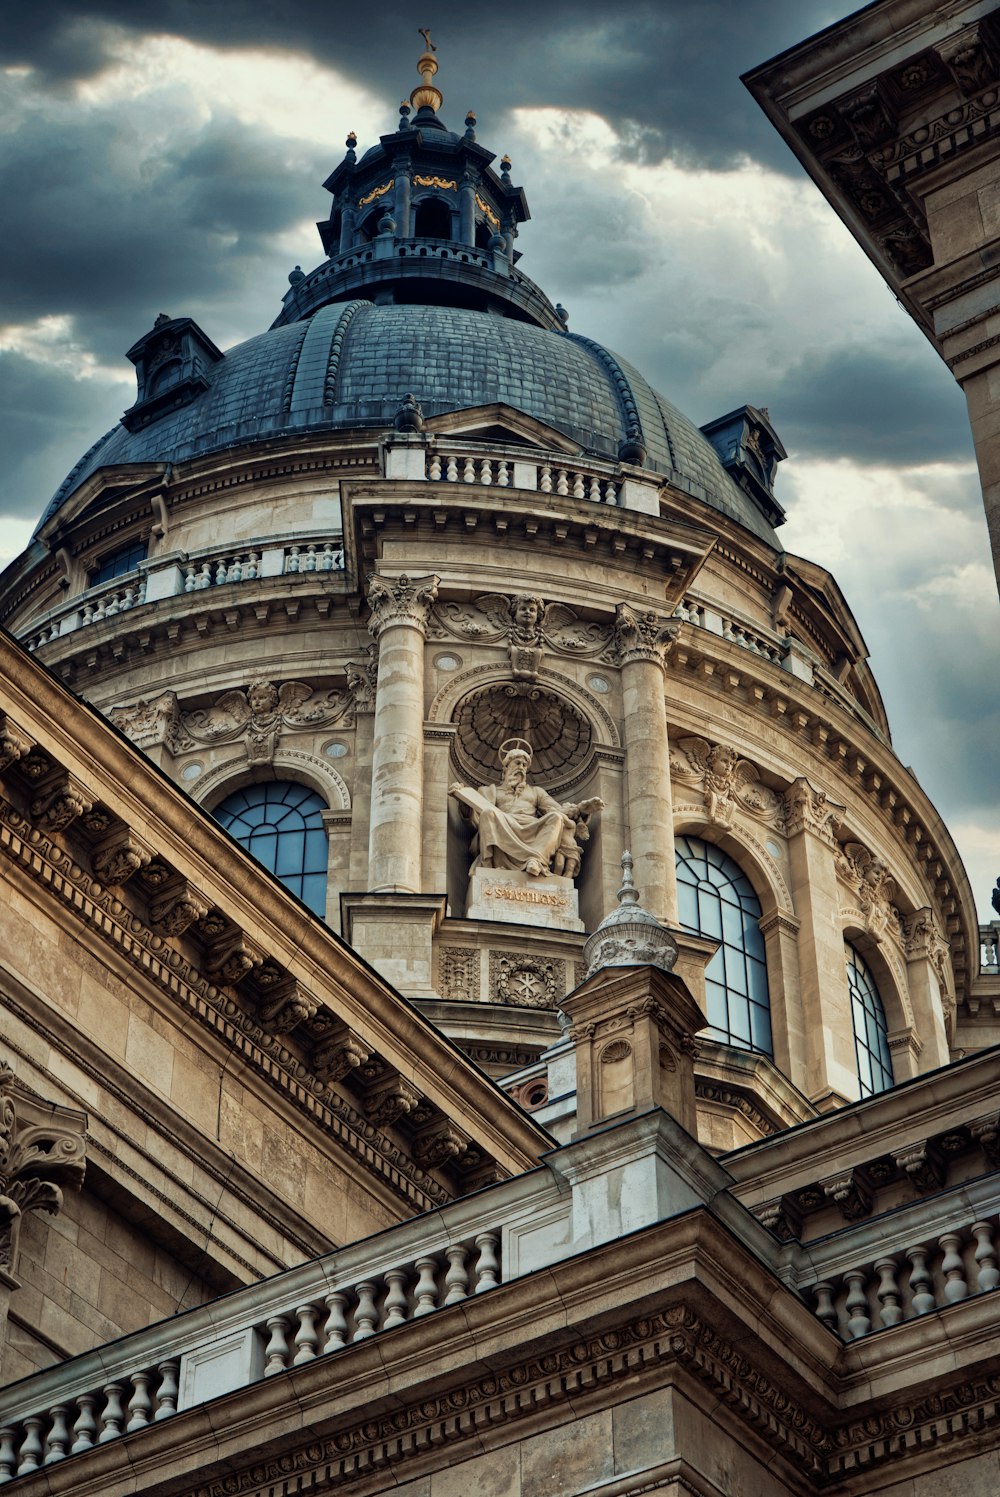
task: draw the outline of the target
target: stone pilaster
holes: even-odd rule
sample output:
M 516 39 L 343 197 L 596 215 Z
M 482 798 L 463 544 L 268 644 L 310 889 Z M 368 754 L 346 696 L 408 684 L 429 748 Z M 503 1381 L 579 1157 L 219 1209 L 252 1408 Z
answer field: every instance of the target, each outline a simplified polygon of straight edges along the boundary
M 804 1028 L 806 1093 L 823 1110 L 857 1099 L 858 1089 L 850 999 L 847 981 L 835 856 L 837 847 L 833 830 L 845 808 L 832 802 L 802 776 L 791 784 L 785 796 L 786 824 L 793 901 L 799 922 L 798 945 L 801 1010 Z
M 677 903 L 669 753 L 663 681 L 666 653 L 676 628 L 653 611 L 638 611 L 623 603 L 617 609 L 615 629 L 621 672 L 629 842 L 634 861 L 636 882 L 651 913 L 669 924 L 677 924 Z
M 20 1286 L 16 1274 L 20 1230 L 26 1211 L 39 1210 L 54 1214 L 61 1208 L 64 1186 L 79 1186 L 84 1175 L 86 1118 L 82 1113 L 37 1099 L 21 1084 L 7 1064 L 0 1062 L 0 1348 L 5 1343 L 5 1328 L 11 1292 Z
M 914 1028 L 923 1043 L 922 1057 L 925 1070 L 949 1063 L 956 1007 L 953 982 L 950 978 L 949 946 L 929 906 L 916 911 L 904 919 L 905 952 L 907 965 L 907 982 Z
M 368 886 L 372 892 L 421 892 L 421 850 L 423 834 L 423 766 L 424 648 L 429 611 L 436 597 L 439 579 L 435 576 L 413 579 L 405 575 L 392 579 L 376 576 L 370 579 L 368 600 L 371 610 L 370 629 L 379 646 L 373 734 Z

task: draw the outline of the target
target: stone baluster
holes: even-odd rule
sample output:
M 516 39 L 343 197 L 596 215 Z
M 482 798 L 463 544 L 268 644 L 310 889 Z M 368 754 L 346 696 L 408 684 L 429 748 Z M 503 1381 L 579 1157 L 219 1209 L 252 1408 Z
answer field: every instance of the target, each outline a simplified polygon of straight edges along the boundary
M 12 1479 L 16 1472 L 17 1458 L 15 1444 L 16 1430 L 8 1425 L 0 1429 L 0 1482 L 6 1483 Z
M 145 1427 L 149 1423 L 152 1410 L 152 1403 L 148 1389 L 150 1374 L 146 1372 L 136 1372 L 129 1377 L 133 1387 L 133 1391 L 127 1406 L 128 1419 L 126 1433 Z
M 216 564 L 214 582 L 216 586 L 227 584 L 229 573 L 228 565 L 225 558 L 220 558 Z
M 479 1254 L 476 1266 L 476 1278 L 475 1293 L 480 1293 L 498 1285 L 500 1269 L 498 1253 L 499 1243 L 499 1235 L 490 1231 L 476 1235 L 475 1242 Z
M 550 464 L 545 463 L 541 466 L 538 486 L 540 491 L 544 493 L 552 493 L 552 470 Z
M 249 554 L 243 570 L 243 580 L 254 580 L 258 576 L 259 562 L 259 557 L 256 552 L 251 551 Z
M 838 1319 L 836 1310 L 833 1303 L 833 1285 L 829 1282 L 821 1282 L 813 1286 L 813 1290 L 816 1300 L 816 1316 L 830 1329 L 836 1333 L 838 1329 Z
M 977 1266 L 977 1278 L 979 1291 L 985 1292 L 996 1288 L 1000 1282 L 1000 1270 L 997 1265 L 997 1255 L 993 1245 L 992 1226 L 987 1222 L 981 1221 L 974 1224 L 971 1229 L 976 1239 L 975 1259 Z
M 78 1412 L 72 1431 L 74 1437 L 70 1453 L 75 1454 L 91 1448 L 95 1444 L 97 1433 L 97 1422 L 95 1413 L 96 1395 L 90 1394 L 80 1394 L 77 1399 Z
M 463 477 L 463 481 L 468 484 L 472 484 L 476 482 L 476 465 L 474 459 L 470 456 L 466 456 L 464 460 Z
M 289 1322 L 286 1317 L 278 1315 L 269 1318 L 265 1323 L 270 1334 L 265 1351 L 265 1362 L 264 1377 L 271 1376 L 284 1371 L 288 1363 L 289 1349 L 287 1334 L 290 1328 Z
M 901 1304 L 901 1295 L 896 1275 L 897 1271 L 896 1259 L 886 1257 L 875 1264 L 875 1271 L 879 1276 L 877 1295 L 880 1306 L 880 1316 L 881 1324 L 886 1327 L 898 1324 L 903 1320 L 904 1314 Z
M 301 570 L 306 573 L 310 573 L 315 572 L 317 563 L 316 560 L 316 548 L 314 544 L 309 544 L 306 549 L 306 553 Z
M 569 484 L 567 471 L 564 467 L 557 470 L 556 489 L 556 493 L 561 496 L 565 496 L 569 494 Z
M 845 1276 L 848 1287 L 846 1306 L 848 1317 L 847 1328 L 851 1339 L 859 1339 L 869 1333 L 871 1329 L 868 1300 L 865 1290 L 866 1276 L 862 1270 L 848 1272 Z
M 664 669 L 670 625 L 653 612 L 641 612 L 620 603 L 614 627 L 621 670 L 630 847 L 634 862 L 634 874 L 645 908 L 662 921 L 676 924 L 677 910 L 672 801 L 664 687 Z
M 235 583 L 241 581 L 243 577 L 242 559 L 238 556 L 234 556 L 231 560 L 227 570 L 225 579 L 227 583 Z
M 372 613 L 369 627 L 379 646 L 373 731 L 368 888 L 374 892 L 421 893 L 421 852 L 423 836 L 424 674 L 424 646 L 429 613 L 437 594 L 438 577 L 384 579 L 377 576 L 370 581 L 369 602 Z
M 606 485 L 604 499 L 605 503 L 613 506 L 617 504 L 618 500 L 618 490 L 614 482 L 609 480 Z
M 419 1277 L 415 1290 L 416 1303 L 413 1314 L 415 1318 L 428 1314 L 437 1308 L 437 1287 L 436 1283 L 437 1261 L 431 1257 L 424 1257 L 417 1260 L 415 1264 Z
M 41 1433 L 44 1426 L 44 1418 L 36 1415 L 27 1417 L 23 1422 L 24 1432 L 18 1453 L 17 1476 L 23 1475 L 38 1468 L 42 1463 L 44 1451 Z
M 600 502 L 602 497 L 600 480 L 595 475 L 590 478 L 588 498 L 593 502 Z
M 573 476 L 573 485 L 572 489 L 573 497 L 578 499 L 582 499 L 586 497 L 584 475 L 579 472 L 575 472 Z
M 300 547 L 297 545 L 292 545 L 286 558 L 284 570 L 286 574 L 299 573 L 301 564 L 300 557 Z
M 120 1384 L 112 1383 L 105 1386 L 103 1390 L 105 1402 L 100 1421 L 100 1432 L 97 1443 L 106 1443 L 120 1436 L 125 1417 L 122 1402 L 124 1388 Z
M 449 482 L 458 482 L 458 462 L 455 455 L 449 455 L 447 461 L 447 470 L 446 475 Z
M 168 1359 L 158 1364 L 157 1368 L 160 1378 L 156 1396 L 156 1406 L 153 1421 L 160 1421 L 176 1413 L 178 1393 L 179 1359 Z
M 505 459 L 498 462 L 497 485 L 501 487 L 506 487 L 510 486 L 510 465 Z
M 442 477 L 442 461 L 439 453 L 435 452 L 428 457 L 427 472 L 427 476 L 430 481 L 440 481 Z
M 483 458 L 481 466 L 481 474 L 480 481 L 483 486 L 490 486 L 493 482 L 493 474 L 492 463 L 489 458 Z
M 449 1264 L 445 1279 L 446 1292 L 444 1302 L 445 1306 L 460 1301 L 467 1297 L 469 1284 L 466 1262 L 467 1252 L 462 1246 L 451 1246 L 446 1249 L 446 1254 Z
M 324 572 L 328 572 L 335 569 L 335 558 L 334 549 L 331 543 L 327 542 L 324 546 L 319 562 L 318 569 Z
M 960 1250 L 962 1241 L 960 1233 L 946 1233 L 939 1238 L 939 1245 L 943 1251 L 944 1255 L 941 1267 L 945 1278 L 943 1293 L 947 1304 L 957 1303 L 967 1298 L 968 1288 L 965 1277 L 965 1270 Z
M 299 1324 L 294 1338 L 295 1352 L 292 1365 L 299 1365 L 312 1360 L 318 1355 L 318 1332 L 316 1327 L 317 1309 L 313 1304 L 304 1304 L 296 1308 L 295 1314 Z
M 926 1265 L 927 1250 L 922 1247 L 912 1247 L 905 1250 L 905 1255 L 911 1264 L 910 1282 L 911 1304 L 914 1315 L 924 1315 L 935 1309 L 936 1305 L 931 1277 Z
M 50 1427 L 46 1441 L 45 1465 L 51 1464 L 66 1459 L 69 1444 L 68 1411 L 67 1405 L 55 1405 L 49 1412 Z
M 376 1334 L 378 1314 L 375 1302 L 376 1284 L 366 1281 L 355 1286 L 358 1303 L 355 1313 L 356 1327 L 353 1340 L 357 1342 Z
M 405 1286 L 408 1275 L 404 1269 L 394 1269 L 386 1272 L 384 1276 L 387 1287 L 387 1291 L 384 1306 L 385 1314 L 383 1324 L 384 1330 L 405 1321 L 407 1317 L 408 1302 Z
M 325 1327 L 325 1339 L 324 1352 L 330 1352 L 336 1350 L 347 1344 L 347 1334 L 348 1330 L 346 1314 L 346 1308 L 349 1302 L 348 1295 L 342 1291 L 334 1291 L 326 1294 L 325 1301 L 328 1312 Z

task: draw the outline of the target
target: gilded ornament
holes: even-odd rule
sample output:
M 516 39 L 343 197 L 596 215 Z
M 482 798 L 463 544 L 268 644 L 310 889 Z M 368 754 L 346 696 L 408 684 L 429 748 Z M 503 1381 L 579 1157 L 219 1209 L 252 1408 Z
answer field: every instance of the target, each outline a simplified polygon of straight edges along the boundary
M 366 195 L 359 199 L 357 206 L 362 207 L 366 206 L 373 201 L 379 199 L 387 193 L 394 187 L 395 180 L 394 178 L 373 189 Z
M 500 227 L 500 218 L 491 208 L 485 200 L 477 193 L 475 199 L 476 204 L 490 224 L 498 231 Z
M 443 190 L 454 190 L 458 187 L 455 179 L 444 179 L 437 175 L 429 176 L 415 175 L 413 180 L 416 185 L 428 187 L 434 187 Z

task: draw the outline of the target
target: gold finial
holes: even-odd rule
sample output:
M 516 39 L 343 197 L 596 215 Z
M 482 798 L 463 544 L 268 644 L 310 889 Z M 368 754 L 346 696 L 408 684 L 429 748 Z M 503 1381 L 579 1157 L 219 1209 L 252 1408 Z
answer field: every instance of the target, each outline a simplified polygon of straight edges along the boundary
M 425 49 L 418 61 L 417 68 L 423 83 L 411 92 L 410 103 L 416 109 L 426 106 L 435 112 L 441 107 L 442 96 L 439 90 L 434 86 L 432 81 L 438 70 L 438 65 L 434 55 L 437 49 L 431 40 L 429 28 L 418 28 L 418 32 L 424 38 Z

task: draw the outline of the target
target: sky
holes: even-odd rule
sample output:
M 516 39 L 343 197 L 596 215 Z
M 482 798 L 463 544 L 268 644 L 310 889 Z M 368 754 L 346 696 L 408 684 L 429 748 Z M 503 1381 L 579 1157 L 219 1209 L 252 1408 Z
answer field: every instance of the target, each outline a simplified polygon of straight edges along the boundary
M 430 26 L 438 49 L 444 120 L 454 129 L 475 108 L 479 142 L 511 158 L 534 215 L 518 237 L 523 269 L 570 312 L 570 326 L 621 353 L 699 424 L 744 403 L 765 406 L 790 455 L 777 476 L 785 548 L 830 568 L 855 612 L 889 713 L 896 748 L 944 816 L 964 859 L 984 921 L 1000 866 L 1000 699 L 997 689 L 998 604 L 964 399 L 954 381 L 739 82 L 739 75 L 855 8 L 816 0 L 507 0 L 507 4 L 383 1 L 376 10 L 306 0 L 47 0 L 0 7 L 0 565 L 23 548 L 39 513 L 70 467 L 135 398 L 134 372 L 123 354 L 160 313 L 193 316 L 222 349 L 264 329 L 275 317 L 293 265 L 309 270 L 323 258 L 314 224 L 330 211 L 322 181 L 342 157 L 347 130 L 358 132 L 359 152 L 396 124 L 398 102 L 417 83 L 418 25 Z

